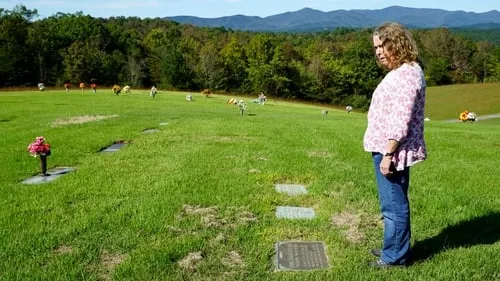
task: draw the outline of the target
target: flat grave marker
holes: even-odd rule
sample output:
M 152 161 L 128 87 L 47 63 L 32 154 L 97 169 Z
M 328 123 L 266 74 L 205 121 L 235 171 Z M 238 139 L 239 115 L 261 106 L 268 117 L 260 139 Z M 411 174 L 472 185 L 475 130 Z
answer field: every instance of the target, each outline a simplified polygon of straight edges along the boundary
M 275 245 L 275 263 L 277 271 L 297 271 L 321 269 L 328 268 L 328 259 L 326 254 L 324 242 L 277 242 Z
M 155 133 L 160 131 L 157 129 L 146 129 L 142 132 L 145 133 Z
M 32 185 L 33 184 L 39 184 L 51 182 L 55 180 L 63 175 L 73 171 L 77 169 L 70 167 L 54 167 L 46 172 L 50 175 L 46 176 L 37 175 L 27 179 L 22 182 L 24 184 Z
M 161 126 L 165 126 L 169 124 L 168 122 L 162 122 L 158 124 Z
M 119 142 L 121 143 L 115 143 L 109 146 L 101 151 L 102 153 L 106 153 L 115 152 L 119 150 L 123 147 L 127 145 L 127 143 Z
M 276 217 L 278 218 L 291 219 L 313 219 L 316 217 L 314 209 L 310 208 L 297 207 L 283 206 L 278 206 L 276 210 Z
M 294 184 L 276 184 L 275 186 L 275 190 L 280 193 L 284 193 L 290 196 L 294 196 L 307 194 L 308 193 L 304 185 Z

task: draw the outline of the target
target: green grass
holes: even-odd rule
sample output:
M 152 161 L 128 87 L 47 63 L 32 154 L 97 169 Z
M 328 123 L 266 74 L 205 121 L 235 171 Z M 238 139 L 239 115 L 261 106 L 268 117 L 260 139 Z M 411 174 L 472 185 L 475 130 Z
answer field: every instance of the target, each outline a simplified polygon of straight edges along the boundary
M 485 83 L 483 84 L 473 84 L 455 85 L 435 87 L 429 87 L 427 92 L 426 103 L 426 116 L 433 120 L 458 119 L 459 114 L 465 110 L 473 111 L 479 116 L 484 115 L 500 113 L 500 83 Z
M 414 265 L 406 269 L 374 270 L 365 264 L 372 259 L 367 250 L 380 247 L 382 231 L 379 221 L 378 201 L 370 155 L 361 148 L 367 115 L 331 110 L 327 117 L 321 115 L 321 107 L 272 100 L 264 106 L 249 103 L 247 115 L 241 117 L 236 106 L 225 104 L 226 97 L 217 95 L 207 99 L 194 93 L 195 101 L 186 102 L 182 93 L 162 92 L 154 100 L 144 91 L 136 91 L 130 96 L 114 96 L 108 91 L 95 94 L 48 92 L 3 92 L 0 96 L 0 123 L 2 155 L 0 179 L 0 280 L 498 280 L 500 276 L 500 191 L 498 184 L 500 149 L 500 123 L 494 121 L 471 123 L 426 122 L 426 138 L 430 158 L 412 169 L 411 201 L 413 241 L 417 260 Z M 329 269 L 309 272 L 275 272 L 272 258 L 275 242 L 290 241 L 325 241 L 330 262 Z M 38 159 L 29 156 L 26 146 L 41 134 L 53 146 L 48 167 L 72 166 L 78 169 L 51 183 L 40 185 L 22 185 L 22 181 L 38 172 Z M 314 207 L 318 218 L 310 221 L 277 220 L 274 213 L 276 206 Z M 120 117 L 93 122 L 52 127 L 53 121 L 77 116 L 114 114 Z M 301 183 L 308 186 L 309 195 L 290 197 L 274 192 L 275 183 Z M 117 140 L 126 140 L 130 143 L 117 153 L 103 154 L 97 152 Z M 182 268 L 178 263 L 190 254 L 200 252 L 202 259 L 191 268 Z M 353 218 L 341 227 L 332 224 L 332 218 Z M 141 133 L 145 128 L 156 128 L 161 131 L 154 134 Z M 436 95 L 431 88 L 429 101 Z M 490 114 L 500 112 L 492 107 Z

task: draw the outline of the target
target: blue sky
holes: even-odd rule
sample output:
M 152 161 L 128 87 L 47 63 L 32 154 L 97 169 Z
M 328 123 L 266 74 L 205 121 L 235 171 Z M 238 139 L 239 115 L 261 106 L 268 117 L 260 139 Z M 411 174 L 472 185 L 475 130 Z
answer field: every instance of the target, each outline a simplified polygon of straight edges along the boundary
M 29 1 L 9 0 L 0 0 L 0 8 L 11 10 L 17 4 L 21 3 L 30 9 L 37 9 L 40 16 L 45 17 L 50 16 L 58 12 L 71 13 L 81 11 L 94 17 L 127 16 L 135 16 L 143 18 L 150 17 L 150 18 L 182 15 L 187 15 L 210 18 L 240 14 L 251 16 L 258 16 L 263 17 L 300 9 L 307 7 L 327 12 L 340 9 L 350 10 L 355 9 L 381 9 L 393 5 L 420 8 L 435 8 L 453 11 L 460 10 L 472 12 L 484 12 L 492 10 L 500 10 L 500 0 L 420 0 L 416 1 L 378 0 L 259 0 L 33 0 Z

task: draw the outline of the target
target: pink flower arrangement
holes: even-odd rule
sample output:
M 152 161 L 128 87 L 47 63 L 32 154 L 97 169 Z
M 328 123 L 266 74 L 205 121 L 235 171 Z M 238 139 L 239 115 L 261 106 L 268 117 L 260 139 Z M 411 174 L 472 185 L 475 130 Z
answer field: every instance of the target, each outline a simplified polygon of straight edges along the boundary
M 45 138 L 42 136 L 38 137 L 36 137 L 36 140 L 28 146 L 28 150 L 31 154 L 32 156 L 36 157 L 40 155 L 44 155 L 49 156 L 51 152 L 50 151 L 50 144 L 46 143 L 45 142 Z

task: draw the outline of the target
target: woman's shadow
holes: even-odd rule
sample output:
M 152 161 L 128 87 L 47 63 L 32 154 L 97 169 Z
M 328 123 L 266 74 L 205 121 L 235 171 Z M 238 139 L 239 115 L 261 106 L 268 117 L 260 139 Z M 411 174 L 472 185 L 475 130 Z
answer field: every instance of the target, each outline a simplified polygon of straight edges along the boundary
M 431 237 L 421 241 L 417 241 L 412 248 L 412 263 L 417 263 L 431 258 L 435 255 L 445 250 L 463 247 L 471 247 L 477 245 L 493 244 L 500 240 L 500 212 L 494 212 L 468 220 L 460 222 L 454 225 L 449 226 L 442 230 L 437 236 Z

